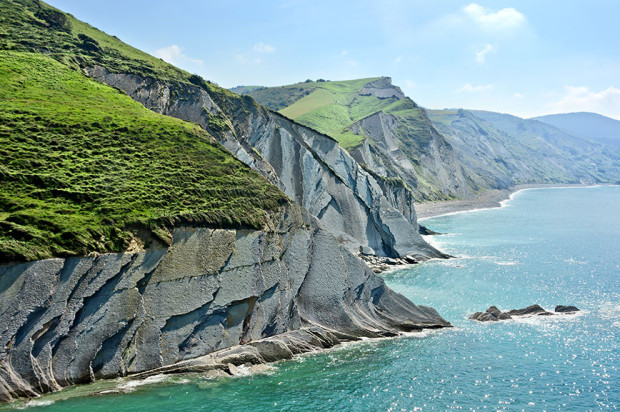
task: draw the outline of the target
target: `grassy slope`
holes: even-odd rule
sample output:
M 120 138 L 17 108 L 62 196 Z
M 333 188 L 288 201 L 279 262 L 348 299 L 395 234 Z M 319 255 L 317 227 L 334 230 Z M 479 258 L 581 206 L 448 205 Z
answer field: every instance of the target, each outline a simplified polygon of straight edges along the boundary
M 266 223 L 268 211 L 275 211 L 286 199 L 285 195 L 223 149 L 205 132 L 196 125 L 153 113 L 119 91 L 86 78 L 77 69 L 90 60 L 101 62 L 108 67 L 135 73 L 149 73 L 180 80 L 189 75 L 69 17 L 69 29 L 55 27 L 37 15 L 38 8 L 34 2 L 0 0 L 3 12 L 0 16 L 0 187 L 0 262 L 38 259 L 53 256 L 85 255 L 91 252 L 122 251 L 138 232 L 147 232 L 146 236 L 167 241 L 166 229 L 175 224 L 206 224 L 222 227 L 261 227 Z M 99 51 L 92 53 L 79 46 L 84 42 L 76 35 L 86 33 L 97 42 Z
M 360 96 L 359 92 L 365 84 L 379 78 L 368 78 L 346 81 L 306 82 L 292 85 L 251 91 L 247 93 L 261 103 L 304 125 L 311 127 L 336 139 L 346 149 L 350 149 L 358 145 L 363 141 L 364 137 L 352 133 L 347 129 L 353 124 L 361 119 L 378 111 L 386 109 L 395 104 L 396 99 L 378 99 L 372 96 Z

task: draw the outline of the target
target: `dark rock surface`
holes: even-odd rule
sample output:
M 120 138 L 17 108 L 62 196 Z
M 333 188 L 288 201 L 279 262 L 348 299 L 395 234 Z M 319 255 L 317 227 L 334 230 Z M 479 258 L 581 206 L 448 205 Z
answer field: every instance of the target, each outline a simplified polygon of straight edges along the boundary
M 484 312 L 477 312 L 471 315 L 470 319 L 479 321 L 483 322 L 490 321 L 497 321 L 502 320 L 511 319 L 511 316 L 506 313 L 502 313 L 496 306 L 491 306 Z
M 486 312 L 477 312 L 471 315 L 469 319 L 475 320 L 483 322 L 490 321 L 496 321 L 510 319 L 516 316 L 550 316 L 555 314 L 547 311 L 537 304 L 535 304 L 522 309 L 515 309 L 505 312 L 501 312 L 496 306 L 492 306 L 487 309 Z M 573 313 L 580 310 L 574 306 L 568 306 L 558 305 L 555 309 L 555 313 Z
M 558 313 L 570 313 L 580 311 L 576 306 L 568 305 L 560 305 L 556 306 L 554 311 Z
M 434 231 L 435 230 L 430 229 L 425 226 L 421 225 L 419 225 L 419 233 L 426 236 L 429 235 L 441 235 L 442 233 Z
M 546 314 L 550 312 L 545 311 L 540 305 L 536 304 L 535 304 L 522 309 L 513 309 L 507 312 L 508 315 L 513 316 L 518 316 L 531 315 L 535 314 L 537 315 Z
M 360 260 L 340 245 L 334 236 L 295 204 L 273 218 L 274 228 L 262 231 L 197 228 L 178 228 L 173 231 L 173 243 L 168 249 L 155 249 L 132 253 L 45 260 L 0 267 L 0 401 L 9 401 L 18 397 L 33 397 L 68 385 L 135 374 L 218 369 L 230 371 L 228 364 L 261 363 L 290 358 L 295 354 L 328 347 L 343 341 L 369 337 L 393 336 L 401 332 L 450 326 L 434 309 L 415 305 L 392 290 Z M 200 358 L 218 352 L 216 361 Z

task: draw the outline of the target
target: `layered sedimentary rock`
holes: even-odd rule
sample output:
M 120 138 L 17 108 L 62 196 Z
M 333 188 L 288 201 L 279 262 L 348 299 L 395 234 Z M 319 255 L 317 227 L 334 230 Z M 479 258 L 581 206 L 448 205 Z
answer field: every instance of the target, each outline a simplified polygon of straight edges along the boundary
M 234 349 L 239 363 L 253 351 L 259 351 L 256 362 L 271 361 L 297 353 L 360 337 L 390 336 L 400 332 L 449 326 L 433 309 L 414 305 L 404 297 L 388 289 L 382 279 L 340 245 L 331 233 L 322 228 L 316 219 L 303 213 L 293 204 L 274 220 L 273 230 L 260 231 L 189 228 L 174 228 L 172 245 L 166 249 L 155 249 L 132 253 L 61 259 L 51 259 L 0 267 L 0 400 L 7 401 L 20 396 L 35 396 L 67 385 L 155 370 L 181 371 L 189 361 L 223 349 L 251 343 L 247 349 Z M 261 339 L 277 336 L 264 343 Z
M 367 137 L 361 145 L 351 150 L 351 155 L 360 163 L 365 165 L 366 169 L 384 177 L 401 179 L 411 190 L 417 201 L 453 197 L 469 197 L 477 190 L 477 176 L 462 167 L 452 147 L 443 136 L 439 134 L 431 124 L 424 111 L 411 102 L 413 108 L 406 114 L 396 115 L 379 111 L 360 120 L 351 126 L 351 132 Z
M 201 124 L 206 129 L 241 160 L 256 169 L 317 218 L 349 250 L 356 253 L 361 249 L 381 256 L 400 257 L 411 255 L 421 258 L 444 256 L 427 244 L 419 235 L 412 200 L 392 190 L 393 185 L 380 184 L 331 138 L 257 105 L 251 98 L 212 92 L 211 96 L 198 80 L 196 85 L 160 81 L 129 74 L 112 73 L 101 67 L 93 67 L 86 70 L 90 76 L 125 92 L 154 111 Z

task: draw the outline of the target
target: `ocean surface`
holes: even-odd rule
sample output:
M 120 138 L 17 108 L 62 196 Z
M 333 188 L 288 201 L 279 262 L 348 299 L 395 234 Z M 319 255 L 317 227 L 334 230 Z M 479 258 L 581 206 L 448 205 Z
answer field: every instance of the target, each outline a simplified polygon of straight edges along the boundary
M 453 324 L 454 328 L 403 337 L 350 344 L 323 353 L 307 355 L 277 364 L 265 374 L 210 380 L 197 376 L 155 377 L 146 382 L 108 382 L 70 388 L 29 403 L 10 406 L 32 406 L 32 410 L 57 411 L 168 411 L 357 410 L 397 411 L 420 410 L 560 410 L 565 411 L 616 410 L 620 405 L 620 187 L 593 187 L 518 191 L 502 208 L 449 215 L 425 220 L 426 226 L 445 235 L 428 237 L 431 242 L 457 259 L 431 261 L 384 275 L 388 285 L 417 303 L 431 306 Z M 552 311 L 556 304 L 572 304 L 583 310 L 576 315 L 525 318 L 493 323 L 480 323 L 468 320 L 469 315 L 495 304 L 502 310 L 525 307 L 535 302 Z M 126 395 L 84 396 L 93 390 L 120 385 L 134 390 Z

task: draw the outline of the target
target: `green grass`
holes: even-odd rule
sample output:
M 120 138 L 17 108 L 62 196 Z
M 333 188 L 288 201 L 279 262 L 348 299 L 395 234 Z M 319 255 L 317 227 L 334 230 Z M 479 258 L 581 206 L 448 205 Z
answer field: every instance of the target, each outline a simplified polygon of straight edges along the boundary
M 123 93 L 87 78 L 81 72 L 83 68 L 99 65 L 112 72 L 130 73 L 171 83 L 178 91 L 197 86 L 205 89 L 226 114 L 209 117 L 209 128 L 214 134 L 230 131 L 229 116 L 245 112 L 253 102 L 172 66 L 43 3 L 35 0 L 0 0 L 0 206 L 0 263 L 64 256 L 85 255 L 92 252 L 115 252 L 123 250 L 133 241 L 168 243 L 170 239 L 169 229 L 181 225 L 238 228 L 262 228 L 269 222 L 269 215 L 289 200 L 284 194 L 225 150 L 200 126 L 150 112 Z
M 0 0 L 0 49 L 44 53 L 59 61 L 76 68 L 98 65 L 103 66 L 114 72 L 131 73 L 156 76 L 163 79 L 181 79 L 187 77 L 187 73 L 124 43 L 117 38 L 106 34 L 42 2 L 31 0 Z M 54 24 L 57 19 L 64 20 L 62 25 Z
M 268 88 L 245 92 L 261 103 L 298 122 L 335 138 L 344 149 L 350 150 L 356 147 L 364 141 L 365 136 L 357 135 L 350 131 L 350 126 L 362 119 L 379 111 L 384 111 L 400 103 L 399 110 L 416 107 L 414 103 L 408 99 L 400 102 L 394 98 L 386 99 L 379 99 L 373 96 L 360 96 L 360 91 L 369 82 L 381 79 L 377 77 L 344 81 L 306 82 L 287 86 Z
M 268 219 L 267 213 L 278 209 L 287 199 L 285 195 L 223 149 L 197 125 L 151 112 L 121 92 L 92 80 L 47 56 L 24 52 L 0 51 L 0 211 L 0 262 L 39 259 L 54 256 L 67 256 L 123 250 L 137 233 L 147 228 L 148 236 L 166 242 L 166 230 L 177 224 L 197 224 L 221 227 L 263 227 Z
M 291 105 L 281 110 L 280 113 L 289 118 L 294 119 L 298 118 L 303 115 L 335 102 L 333 95 L 325 89 L 317 88 L 316 90 L 297 101 Z

